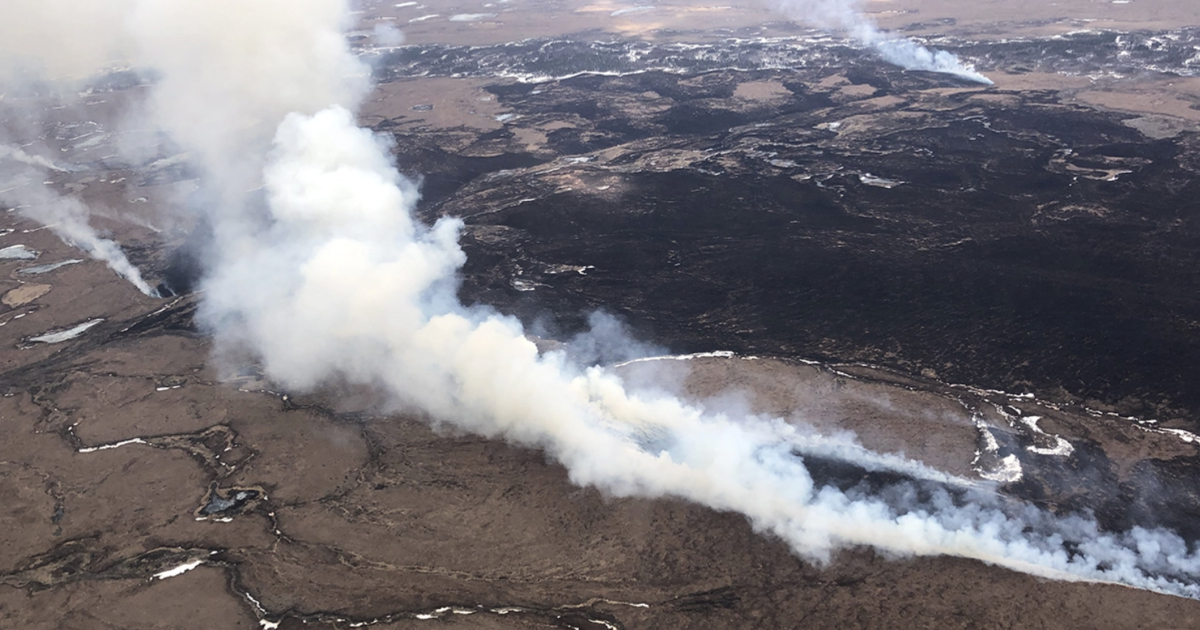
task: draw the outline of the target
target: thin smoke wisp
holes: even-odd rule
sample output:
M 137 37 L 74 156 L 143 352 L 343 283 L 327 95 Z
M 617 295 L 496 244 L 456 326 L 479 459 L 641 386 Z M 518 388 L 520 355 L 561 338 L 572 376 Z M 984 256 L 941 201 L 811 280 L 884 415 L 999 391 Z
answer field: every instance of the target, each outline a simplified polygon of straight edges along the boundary
M 67 244 L 76 247 L 95 259 L 103 262 L 119 276 L 127 280 L 146 296 L 157 297 L 157 292 L 142 277 L 139 269 L 130 262 L 118 243 L 110 239 L 101 237 L 89 223 L 89 208 L 77 198 L 60 195 L 43 183 L 42 173 L 49 171 L 65 172 L 70 169 L 41 156 L 31 155 L 16 147 L 0 145 L 0 175 L 10 182 L 0 194 L 0 202 L 17 209 L 21 215 L 48 228 Z
M 130 48 L 154 51 L 141 60 L 164 76 L 154 98 L 159 124 L 195 157 L 218 204 L 209 213 L 216 241 L 210 248 L 200 314 L 221 353 L 251 352 L 271 379 L 292 391 L 311 390 L 331 382 L 359 384 L 385 393 L 390 410 L 420 410 L 435 422 L 544 451 L 563 464 L 574 483 L 597 487 L 614 496 L 677 497 L 746 516 L 756 529 L 780 537 L 801 557 L 827 563 L 841 546 L 868 545 L 894 555 L 955 555 L 1055 579 L 1108 581 L 1200 598 L 1200 555 L 1170 531 L 1141 529 L 1105 534 L 1090 518 L 1054 516 L 1029 506 L 1006 505 L 991 491 L 902 458 L 871 453 L 844 437 L 824 437 L 777 418 L 716 413 L 670 396 L 630 390 L 610 368 L 577 363 L 564 351 L 539 352 L 520 321 L 485 308 L 467 308 L 456 299 L 457 275 L 466 258 L 457 241 L 463 223 L 451 217 L 426 226 L 414 217 L 419 188 L 395 170 L 390 141 L 358 126 L 355 110 L 365 90 L 365 70 L 341 35 L 351 16 L 345 0 L 260 0 L 250 12 L 234 1 L 192 0 L 165 3 L 146 0 L 134 7 Z M 843 489 L 817 482 L 808 465 L 818 457 L 837 458 L 869 470 L 892 470 L 912 479 L 877 490 Z M 586 346 L 597 356 L 610 354 L 612 345 L 590 340 Z M 612 326 L 598 318 L 595 333 Z
M 858 0 L 770 0 L 776 11 L 790 19 L 822 28 L 843 31 L 857 41 L 873 49 L 886 61 L 904 69 L 926 71 L 947 74 L 986 85 L 992 85 L 993 81 L 975 70 L 971 64 L 965 63 L 952 53 L 928 48 L 908 39 L 883 31 L 859 9 Z

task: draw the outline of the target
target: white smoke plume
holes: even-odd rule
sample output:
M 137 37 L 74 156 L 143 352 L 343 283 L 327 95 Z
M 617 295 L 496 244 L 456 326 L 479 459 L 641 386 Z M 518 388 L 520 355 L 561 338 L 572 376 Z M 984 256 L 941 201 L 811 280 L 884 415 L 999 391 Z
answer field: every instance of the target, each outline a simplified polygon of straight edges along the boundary
M 204 284 L 202 316 L 222 348 L 255 353 L 270 378 L 297 392 L 332 382 L 360 384 L 385 392 L 392 409 L 419 409 L 436 421 L 478 434 L 544 450 L 565 466 L 572 481 L 619 496 L 678 497 L 746 515 L 756 529 L 782 538 L 801 556 L 823 563 L 842 545 L 869 545 L 894 555 L 955 555 L 1052 578 L 1109 581 L 1199 598 L 1200 557 L 1171 532 L 1139 529 L 1119 534 L 1104 533 L 1088 518 L 1054 516 L 1027 506 L 1006 504 L 995 495 L 902 458 L 872 454 L 841 438 L 823 438 L 780 419 L 712 413 L 665 395 L 631 391 L 612 371 L 599 366 L 581 367 L 563 352 L 540 353 L 518 320 L 458 303 L 456 274 L 466 258 L 457 241 L 461 223 L 449 217 L 427 227 L 412 216 L 419 190 L 393 168 L 389 143 L 357 125 L 354 113 L 365 72 L 339 35 L 349 16 L 344 0 L 261 0 L 249 11 L 243 3 L 210 0 L 136 1 L 131 47 L 156 51 L 141 61 L 165 75 L 155 102 L 161 125 L 201 161 L 213 185 L 263 187 L 261 196 L 244 196 L 245 187 L 225 190 L 224 206 L 210 216 L 218 237 Z M 865 469 L 901 472 L 915 481 L 843 490 L 815 482 L 808 466 L 821 457 L 849 460 Z
M 66 172 L 67 168 L 58 165 L 47 158 L 37 155 L 31 155 L 18 147 L 7 145 L 0 145 L 0 165 L 6 161 L 53 171 Z
M 852 38 L 873 49 L 886 61 L 905 69 L 926 71 L 947 74 L 986 85 L 992 85 L 993 81 L 976 71 L 972 65 L 961 61 L 957 56 L 949 52 L 929 49 L 905 38 L 883 31 L 859 9 L 859 0 L 769 0 L 775 10 L 793 20 L 823 28 L 846 32 Z
M 31 155 L 16 147 L 0 145 L 0 175 L 13 183 L 0 192 L 0 203 L 16 208 L 21 215 L 49 228 L 66 243 L 83 251 L 93 258 L 103 262 L 118 275 L 131 283 L 145 295 L 157 297 L 157 292 L 142 277 L 139 270 L 131 263 L 116 242 L 100 236 L 90 224 L 88 207 L 76 198 L 60 195 L 42 182 L 41 174 L 47 170 L 62 172 L 72 170 L 41 156 Z

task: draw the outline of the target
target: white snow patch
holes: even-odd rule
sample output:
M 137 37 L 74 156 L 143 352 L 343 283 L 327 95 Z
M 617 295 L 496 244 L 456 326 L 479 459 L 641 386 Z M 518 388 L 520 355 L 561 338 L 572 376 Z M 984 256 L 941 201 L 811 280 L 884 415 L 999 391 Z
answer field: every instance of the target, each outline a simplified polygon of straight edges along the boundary
M 859 174 L 860 183 L 866 185 L 890 189 L 904 184 L 905 182 L 897 180 L 893 180 L 879 177 L 866 172 Z
M 173 568 L 161 572 L 154 575 L 152 579 L 157 579 L 161 580 L 177 576 L 192 570 L 203 564 L 204 560 L 202 559 L 197 559 L 179 565 Z
M 1020 480 L 1023 475 L 1023 471 L 1017 456 L 1010 454 L 1000 460 L 1000 463 L 995 470 L 986 472 L 980 471 L 980 476 L 986 479 L 1003 483 L 1012 483 Z
M 1011 454 L 999 460 L 999 464 L 992 470 L 987 470 L 979 463 L 983 454 L 998 454 L 999 444 L 992 432 L 980 416 L 975 416 L 974 421 L 977 428 L 985 441 L 984 451 L 976 451 L 972 466 L 979 476 L 985 479 L 1002 483 L 1012 483 L 1021 479 L 1023 474 L 1019 459 L 1015 455 Z
M 470 22 L 483 20 L 496 17 L 498 15 L 494 13 L 475 13 L 471 14 L 457 14 L 450 17 L 448 21 L 457 22 Z
M 439 14 L 430 14 L 424 15 L 419 17 L 408 20 L 408 23 L 415 23 L 424 21 L 439 17 Z
M 516 291 L 527 292 L 535 291 L 537 287 L 536 283 L 531 282 L 519 279 L 513 279 L 510 284 Z
M 1053 435 L 1056 442 L 1055 446 L 1047 448 L 1037 447 L 1032 445 L 1027 447 L 1028 451 L 1041 455 L 1054 456 L 1068 456 L 1072 454 L 1074 449 L 1070 442 L 1059 436 Z M 1020 417 L 1020 421 L 1026 425 L 1033 433 L 1043 435 L 1048 435 L 1038 427 L 1038 421 L 1042 418 L 1039 416 Z

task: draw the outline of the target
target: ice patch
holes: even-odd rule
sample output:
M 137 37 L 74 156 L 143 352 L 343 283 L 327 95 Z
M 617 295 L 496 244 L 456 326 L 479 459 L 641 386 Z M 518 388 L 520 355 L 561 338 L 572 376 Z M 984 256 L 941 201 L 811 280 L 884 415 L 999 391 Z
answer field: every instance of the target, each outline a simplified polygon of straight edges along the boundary
M 626 7 L 628 8 L 619 9 L 610 13 L 610 17 L 618 17 L 623 15 L 627 15 L 653 11 L 656 7 L 643 5 L 642 6 Z
M 31 260 L 37 258 L 38 252 L 28 249 L 23 243 L 11 246 L 0 249 L 0 260 Z
M 19 269 L 18 273 L 22 274 L 35 275 L 47 273 L 66 266 L 83 262 L 81 259 L 70 259 L 63 261 Z
M 472 14 L 457 14 L 450 17 L 448 21 L 457 22 L 470 22 L 483 20 L 496 17 L 498 15 L 494 13 L 476 13 Z
M 68 329 L 56 332 L 42 334 L 28 339 L 28 342 L 53 344 L 63 342 L 77 337 L 81 335 L 89 329 L 103 322 L 103 318 L 98 318 L 81 323 Z

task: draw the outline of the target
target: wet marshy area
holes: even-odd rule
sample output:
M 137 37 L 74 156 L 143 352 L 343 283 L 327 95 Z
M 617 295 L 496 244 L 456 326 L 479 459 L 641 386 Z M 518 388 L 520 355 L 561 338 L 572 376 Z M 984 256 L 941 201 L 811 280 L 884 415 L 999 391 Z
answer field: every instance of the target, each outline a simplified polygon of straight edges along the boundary
M 266 499 L 266 495 L 261 488 L 251 487 L 234 487 L 222 489 L 217 483 L 213 482 L 203 500 L 201 506 L 194 512 L 198 519 L 226 520 L 250 510 Z

